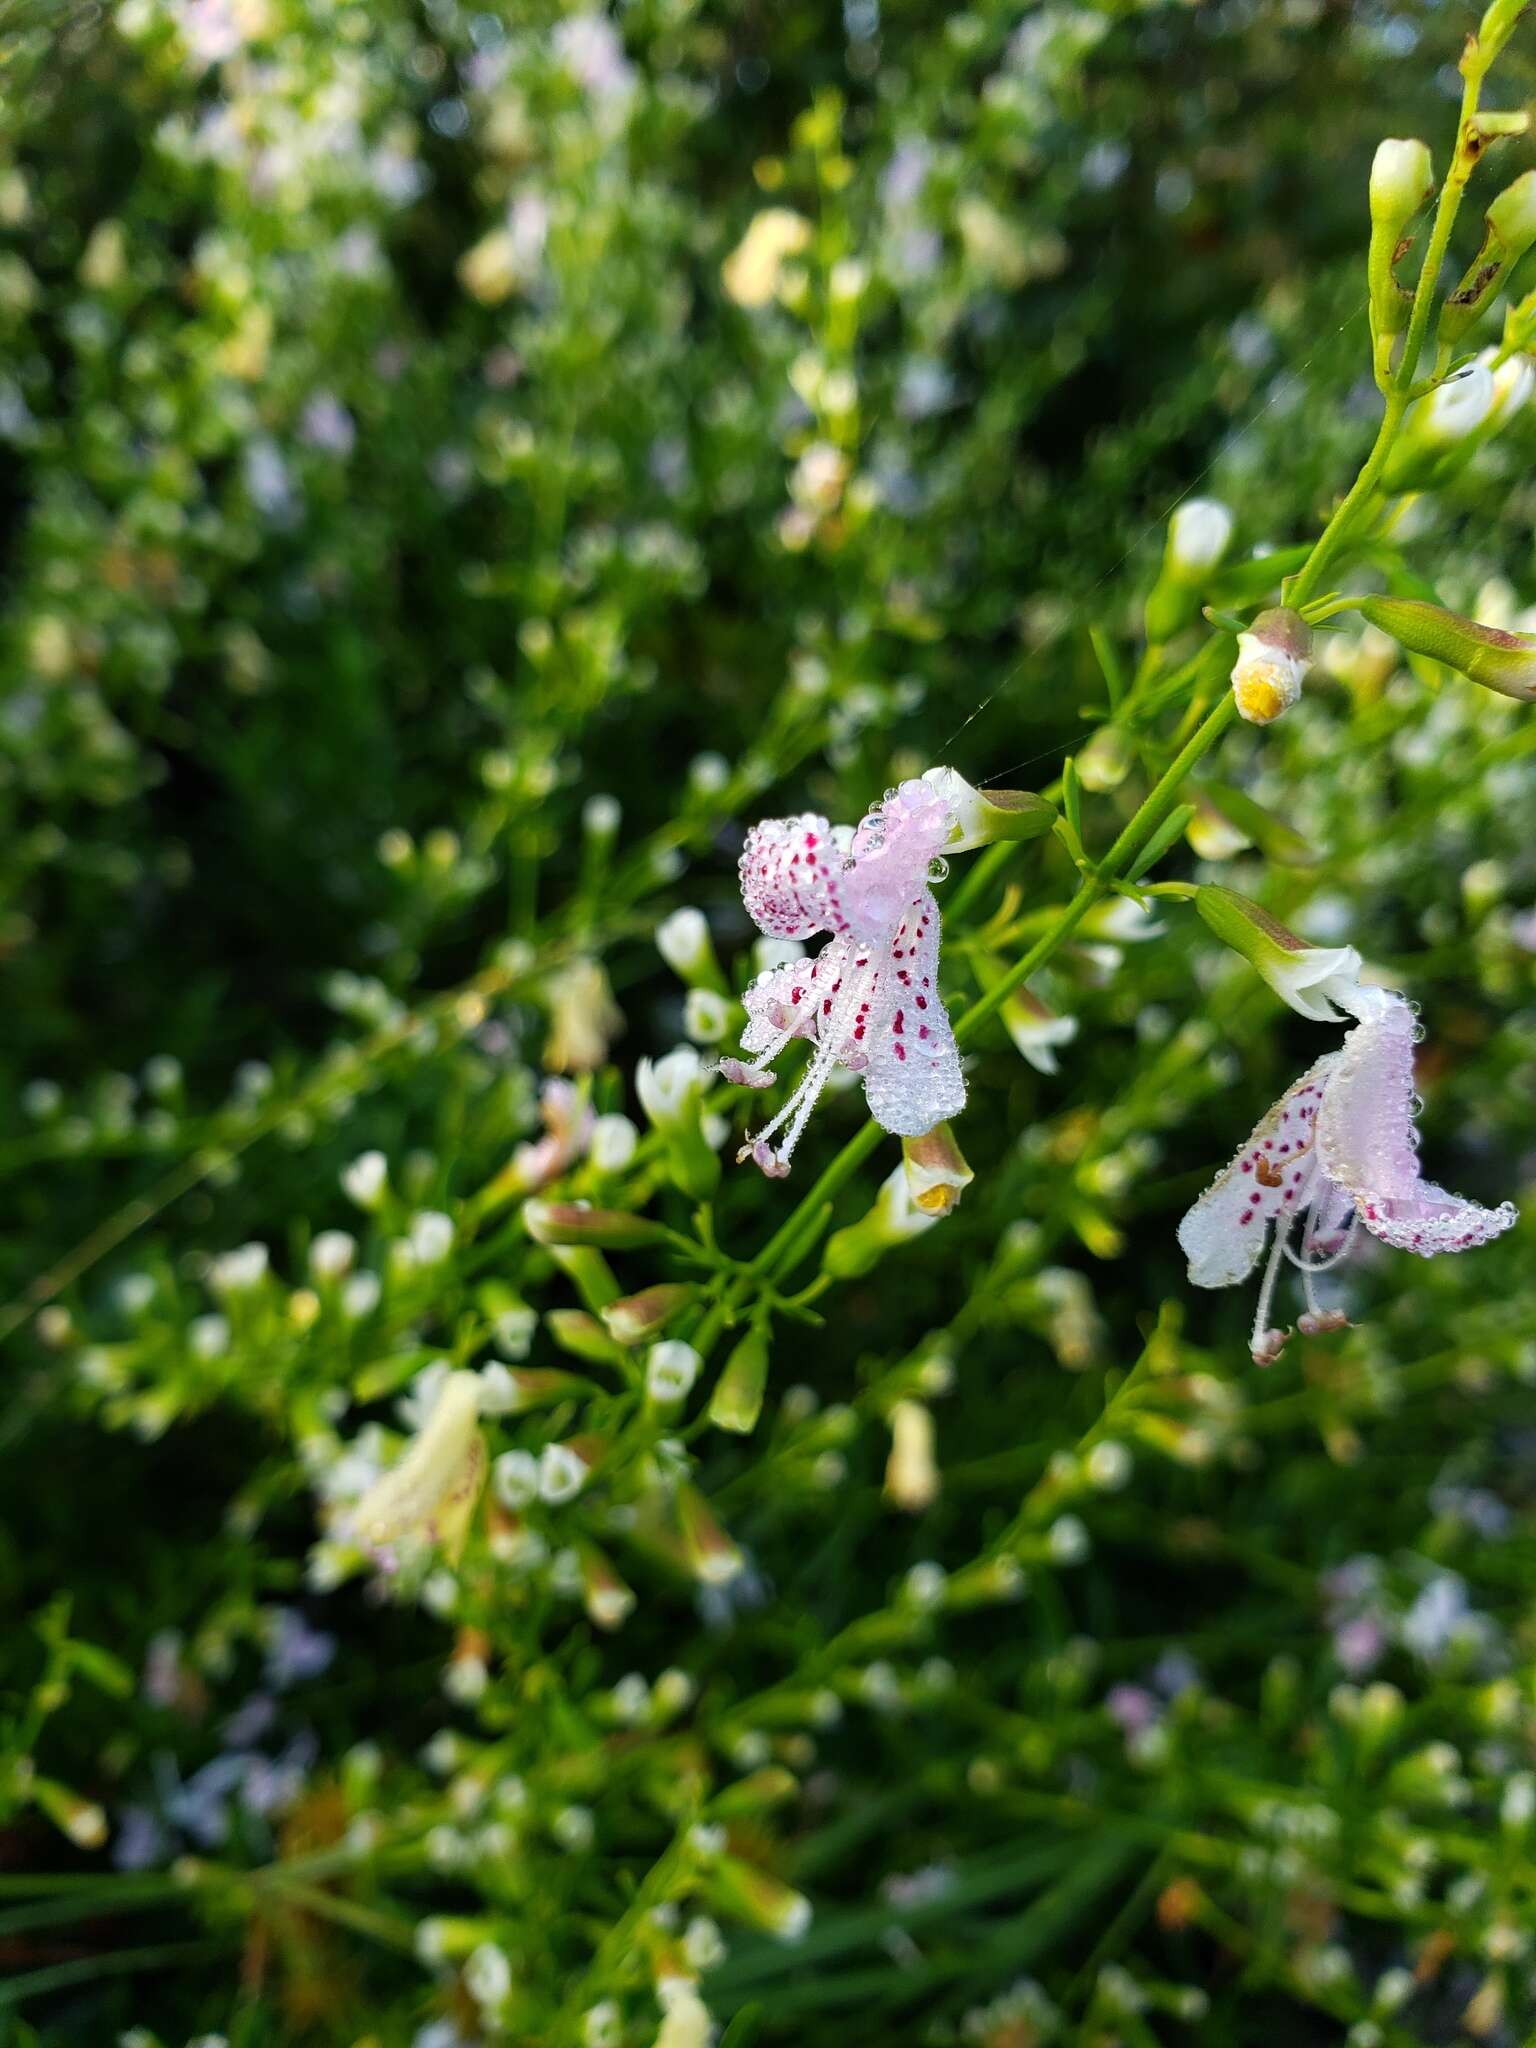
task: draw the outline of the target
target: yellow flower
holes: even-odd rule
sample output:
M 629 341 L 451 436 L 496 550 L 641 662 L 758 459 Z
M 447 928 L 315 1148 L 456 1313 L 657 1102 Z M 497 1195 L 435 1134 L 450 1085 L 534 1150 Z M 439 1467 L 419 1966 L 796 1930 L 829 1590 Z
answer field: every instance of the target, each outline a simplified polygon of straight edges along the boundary
M 479 1427 L 479 1381 L 473 1373 L 458 1372 L 448 1375 L 426 1421 L 400 1460 L 370 1486 L 347 1517 L 349 1535 L 369 1550 L 387 1547 L 406 1537 L 419 1536 L 440 1544 L 451 1560 L 460 1554 L 485 1476 L 486 1455 Z
M 742 307 L 754 309 L 769 305 L 778 288 L 782 268 L 787 259 L 804 251 L 811 238 L 811 225 L 805 218 L 787 208 L 773 206 L 755 215 L 740 243 L 722 265 L 722 280 L 726 294 Z

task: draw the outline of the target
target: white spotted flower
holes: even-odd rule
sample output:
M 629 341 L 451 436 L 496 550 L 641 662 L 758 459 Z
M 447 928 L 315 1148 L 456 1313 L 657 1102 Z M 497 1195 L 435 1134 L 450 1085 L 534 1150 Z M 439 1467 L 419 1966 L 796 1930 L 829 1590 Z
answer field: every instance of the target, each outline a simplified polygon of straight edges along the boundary
M 739 866 L 744 902 L 761 931 L 769 937 L 801 941 L 827 931 L 832 939 L 815 958 L 792 960 L 762 975 L 744 997 L 749 1019 L 741 1046 L 752 1059 L 721 1062 L 723 1079 L 760 1090 L 776 1080 L 771 1065 L 797 1037 L 812 1045 L 811 1062 L 788 1100 L 742 1149 L 771 1177 L 782 1177 L 823 1086 L 837 1065 L 861 1075 L 870 1112 L 887 1131 L 918 1137 L 965 1107 L 966 1091 L 955 1040 L 937 988 L 941 917 L 929 881 L 943 876 L 935 864 L 951 836 L 954 818 L 944 795 L 925 781 L 911 780 L 894 789 L 851 833 L 814 814 L 762 821 L 749 832 Z
M 1481 1246 L 1513 1225 L 1517 1212 L 1508 1201 L 1493 1211 L 1446 1191 L 1421 1177 L 1414 1124 L 1413 1047 L 1417 1033 L 1412 1009 L 1402 997 L 1374 988 L 1332 989 L 1330 995 L 1356 1018 L 1341 1048 L 1317 1061 L 1268 1112 L 1230 1165 L 1185 1215 L 1177 1233 L 1194 1285 L 1231 1286 L 1249 1277 L 1272 1234 L 1252 1335 L 1254 1361 L 1267 1364 L 1279 1355 L 1289 1333 L 1271 1326 L 1273 1295 L 1282 1257 L 1300 1269 L 1307 1309 L 1298 1326 L 1308 1335 L 1343 1326 L 1343 1315 L 1319 1307 L 1313 1277 L 1346 1257 L 1359 1224 L 1385 1244 L 1425 1257 Z

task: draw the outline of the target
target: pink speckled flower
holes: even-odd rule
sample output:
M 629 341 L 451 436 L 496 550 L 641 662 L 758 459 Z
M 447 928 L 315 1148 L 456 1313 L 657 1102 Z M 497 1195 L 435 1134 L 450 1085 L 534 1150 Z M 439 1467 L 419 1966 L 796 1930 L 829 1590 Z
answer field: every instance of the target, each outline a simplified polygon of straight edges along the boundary
M 1212 1288 L 1236 1284 L 1253 1271 L 1273 1225 L 1273 1239 L 1261 1286 L 1252 1340 L 1254 1361 L 1267 1364 L 1279 1355 L 1289 1333 L 1270 1326 L 1272 1299 L 1282 1255 L 1301 1270 L 1308 1310 L 1298 1325 L 1308 1335 L 1343 1326 L 1341 1313 L 1319 1309 L 1312 1278 L 1347 1255 L 1358 1222 L 1383 1243 L 1427 1257 L 1483 1244 L 1512 1226 L 1517 1212 L 1508 1201 L 1493 1211 L 1449 1193 L 1421 1177 L 1413 1117 L 1413 1047 L 1417 1033 L 1413 1013 L 1403 998 L 1380 989 L 1358 988 L 1336 996 L 1357 1018 L 1340 1049 L 1321 1058 L 1287 1092 L 1257 1127 L 1235 1159 L 1184 1217 L 1177 1232 L 1193 1284 Z M 1297 1248 L 1292 1248 L 1293 1222 L 1302 1217 Z
M 773 1178 L 782 1176 L 822 1088 L 836 1065 L 862 1075 L 870 1112 L 886 1130 L 916 1137 L 963 1109 L 966 1093 L 953 1034 L 937 989 L 941 915 L 929 884 L 930 870 L 952 833 L 954 821 L 947 799 L 928 783 L 913 779 L 892 790 L 852 833 L 814 814 L 762 821 L 749 832 L 739 866 L 746 909 L 766 936 L 800 941 L 828 931 L 832 939 L 814 959 L 794 960 L 761 976 L 745 997 L 749 1021 L 741 1044 L 754 1059 L 722 1061 L 723 1079 L 761 1089 L 775 1081 L 772 1064 L 795 1037 L 808 1039 L 815 1050 L 800 1083 L 776 1115 L 741 1150 Z

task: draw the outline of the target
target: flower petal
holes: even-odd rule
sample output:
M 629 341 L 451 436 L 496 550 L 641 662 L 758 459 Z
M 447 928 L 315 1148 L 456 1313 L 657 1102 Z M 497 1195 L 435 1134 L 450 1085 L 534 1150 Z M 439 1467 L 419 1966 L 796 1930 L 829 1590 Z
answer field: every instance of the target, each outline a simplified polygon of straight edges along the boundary
M 1421 1181 L 1413 1122 L 1413 1050 L 1417 1029 L 1413 1012 L 1403 998 L 1378 989 L 1359 992 L 1358 1021 L 1346 1036 L 1317 1118 L 1318 1156 L 1327 1175 L 1361 1200 L 1411 1196 Z
M 893 791 L 860 823 L 852 842 L 853 867 L 842 876 L 842 898 L 855 930 L 866 939 L 882 942 L 926 888 L 930 863 L 941 853 L 950 830 L 951 811 L 941 792 L 921 780 L 912 780 Z
M 764 935 L 788 939 L 807 939 L 822 931 L 845 932 L 849 924 L 840 899 L 845 864 L 827 819 L 812 813 L 792 818 L 763 820 L 748 831 L 739 864 L 743 901 L 748 912 Z
M 966 1090 L 952 1028 L 938 993 L 937 974 L 940 940 L 940 913 L 931 891 L 924 888 L 894 933 L 888 958 L 882 964 L 878 992 L 865 1039 L 870 1051 L 865 1096 L 872 1115 L 887 1130 L 901 1136 L 919 1136 L 964 1109 Z
M 1317 1148 L 1324 1172 L 1353 1195 L 1361 1221 L 1382 1242 L 1426 1256 L 1472 1248 L 1504 1232 L 1517 1218 L 1511 1203 L 1492 1211 L 1422 1180 L 1414 1125 L 1413 1056 L 1416 1028 L 1413 1012 L 1403 999 L 1385 992 L 1361 991 L 1376 998 L 1360 1007 L 1360 1022 L 1350 1032 L 1327 1084 L 1317 1120 Z
M 1427 1257 L 1474 1248 L 1500 1235 L 1518 1220 L 1515 1205 L 1506 1201 L 1493 1211 L 1426 1181 L 1421 1181 L 1414 1196 L 1358 1202 L 1358 1212 L 1367 1229 L 1383 1243 Z
M 1289 1215 L 1314 1184 L 1313 1129 L 1325 1095 L 1325 1080 L 1341 1055 L 1329 1053 L 1313 1065 L 1266 1114 L 1232 1162 L 1182 1218 L 1177 1238 L 1189 1261 L 1189 1278 L 1193 1284 L 1211 1288 L 1235 1284 L 1246 1277 L 1260 1257 L 1274 1219 Z
M 815 1038 L 820 1004 L 845 973 L 850 941 L 835 938 L 814 958 L 797 959 L 765 972 L 745 993 L 743 1000 L 749 1017 L 741 1042 L 745 1052 L 760 1053 L 779 1042 L 787 1031 L 797 1037 Z

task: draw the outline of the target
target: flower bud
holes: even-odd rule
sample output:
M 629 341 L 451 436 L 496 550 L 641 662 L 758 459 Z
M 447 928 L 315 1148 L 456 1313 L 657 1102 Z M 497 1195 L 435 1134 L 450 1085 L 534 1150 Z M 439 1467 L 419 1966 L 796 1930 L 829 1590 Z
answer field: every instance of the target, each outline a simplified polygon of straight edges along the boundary
M 659 1336 L 665 1327 L 693 1297 L 695 1290 L 687 1283 L 662 1283 L 609 1304 L 600 1311 L 602 1321 L 611 1336 L 626 1346 L 646 1343 Z
M 1170 521 L 1163 563 L 1157 580 L 1146 601 L 1145 635 L 1152 645 L 1167 641 L 1197 616 L 1201 589 L 1228 549 L 1234 525 L 1232 512 L 1223 504 L 1213 499 L 1193 498 L 1178 507 Z
M 1481 20 L 1476 36 L 1477 56 L 1480 66 L 1485 69 L 1492 63 L 1509 39 L 1528 5 L 1530 0 L 1492 0 Z
M 1239 713 L 1246 721 L 1262 725 L 1275 721 L 1298 700 L 1310 660 L 1311 632 L 1299 613 L 1280 606 L 1260 612 L 1248 630 L 1238 635 L 1238 658 L 1230 678 Z
M 501 1414 L 522 1414 L 569 1399 L 587 1398 L 593 1391 L 593 1382 L 561 1369 L 514 1367 L 493 1363 L 482 1369 L 482 1412 Z
M 1392 339 L 1408 324 L 1412 296 L 1396 281 L 1395 265 L 1406 248 L 1403 231 L 1428 197 L 1435 184 L 1428 146 L 1416 139 L 1386 139 L 1379 146 L 1373 161 L 1370 182 L 1371 231 L 1368 258 L 1369 312 L 1378 380 L 1384 379 L 1389 366 Z
M 1486 217 L 1511 261 L 1518 260 L 1536 241 L 1536 170 L 1527 170 L 1512 182 L 1488 207 Z
M 1118 723 L 1105 723 L 1100 726 L 1076 758 L 1076 772 L 1082 787 L 1095 794 L 1111 793 L 1121 785 L 1135 764 L 1136 750 L 1130 734 Z
M 1416 490 L 1447 480 L 1468 460 L 1483 438 L 1496 398 L 1493 376 L 1483 363 L 1473 363 L 1410 407 L 1383 474 L 1383 488 L 1394 493 Z
M 655 943 L 665 963 L 689 988 L 706 988 L 721 994 L 726 991 L 726 982 L 715 955 L 708 924 L 703 912 L 693 907 L 683 907 L 669 914 L 656 928 Z
M 1479 624 L 1420 600 L 1373 596 L 1359 601 L 1358 609 L 1373 624 L 1392 636 L 1403 648 L 1441 662 L 1487 688 L 1522 702 L 1536 702 L 1536 634 L 1509 631 Z
M 643 1216 L 629 1212 L 598 1209 L 584 1203 L 559 1203 L 531 1200 L 524 1203 L 521 1214 L 525 1229 L 535 1242 L 545 1246 L 588 1246 L 607 1249 L 628 1249 L 660 1243 L 667 1236 L 664 1227 Z
M 1018 1051 L 1036 1071 L 1051 1075 L 1058 1071 L 1056 1047 L 1072 1042 L 1077 1032 L 1077 1019 L 1058 1014 L 1022 985 L 1005 999 L 1000 1012 L 1002 1021 Z
M 799 1783 L 793 1773 L 781 1766 L 770 1765 L 761 1768 L 727 1786 L 711 1800 L 708 1811 L 715 1822 L 754 1818 L 793 1797 L 799 1790 Z
M 625 1350 L 594 1315 L 585 1310 L 572 1308 L 557 1308 L 546 1311 L 544 1321 L 549 1335 L 563 1351 L 586 1362 L 622 1368 L 628 1365 Z
M 588 1615 L 595 1625 L 605 1630 L 613 1630 L 623 1626 L 637 1603 L 635 1594 L 619 1575 L 604 1552 L 595 1543 L 584 1541 L 578 1546 L 583 1603 Z
M 691 1345 L 675 1340 L 667 1340 L 652 1345 L 647 1357 L 645 1387 L 648 1406 L 665 1414 L 678 1413 L 697 1379 L 702 1363 L 699 1353 Z
M 1498 362 L 1498 351 L 1490 347 L 1480 354 L 1478 362 L 1488 368 L 1493 378 L 1494 396 L 1488 417 L 1489 431 L 1499 431 L 1524 408 L 1536 386 L 1536 366 L 1529 355 L 1518 353 Z
M 944 1217 L 957 1207 L 964 1190 L 975 1177 L 964 1158 L 948 1123 L 939 1123 L 923 1136 L 902 1139 L 903 1166 L 908 1194 L 917 1208 L 926 1215 Z
M 679 1486 L 676 1497 L 680 1532 L 685 1556 L 696 1577 L 704 1584 L 721 1585 L 736 1577 L 742 1567 L 742 1558 L 738 1547 L 721 1527 L 704 1497 L 694 1486 L 685 1483 Z
M 715 1427 L 739 1434 L 749 1434 L 755 1427 L 761 1411 L 770 1361 L 769 1342 L 762 1327 L 755 1326 L 744 1335 L 731 1352 L 713 1389 L 708 1410 L 709 1419 Z
M 707 1886 L 720 1909 L 787 1942 L 802 1938 L 809 1926 L 813 1912 L 809 1900 L 777 1878 L 733 1856 L 723 1855 L 711 1866 Z
M 859 1277 L 871 1270 L 885 1252 L 930 1229 L 939 1218 L 917 1207 L 909 1192 L 904 1165 L 898 1166 L 882 1185 L 871 1208 L 864 1217 L 830 1236 L 823 1250 L 823 1270 L 840 1280 Z
M 951 812 L 951 829 L 945 844 L 945 853 L 959 853 L 1000 841 L 1024 841 L 1046 835 L 1052 828 L 1056 815 L 1054 807 L 1044 798 L 1032 792 L 993 789 L 984 791 L 976 788 L 951 767 L 937 767 L 926 771 L 922 779 L 940 792 Z
M 934 1452 L 934 1427 L 931 1412 L 924 1404 L 904 1398 L 893 1405 L 889 1418 L 892 1441 L 885 1472 L 884 1489 L 887 1500 L 906 1513 L 919 1513 L 932 1505 L 940 1489 L 940 1478 Z
M 1373 232 L 1378 229 L 1395 244 L 1412 217 L 1421 209 L 1435 187 L 1429 146 L 1417 138 L 1387 138 L 1378 145 L 1370 172 L 1370 208 Z
M 703 1129 L 704 1070 L 697 1049 L 684 1044 L 655 1062 L 642 1057 L 636 1064 L 635 1088 L 646 1115 L 665 1140 L 669 1170 L 677 1188 L 694 1200 L 708 1200 L 719 1186 L 720 1162 Z
M 1349 994 L 1357 988 L 1361 964 L 1360 954 L 1351 946 L 1328 948 L 1309 945 L 1253 901 L 1221 885 L 1200 886 L 1194 898 L 1197 912 L 1218 937 L 1248 960 L 1279 997 L 1298 1013 L 1315 1021 L 1348 1021 L 1334 1004 L 1341 1001 L 1350 1015 Z
M 1527 171 L 1502 192 L 1487 211 L 1485 236 L 1480 251 L 1456 288 L 1448 295 L 1438 324 L 1441 345 L 1457 343 L 1496 296 L 1509 272 L 1536 240 L 1536 171 Z

